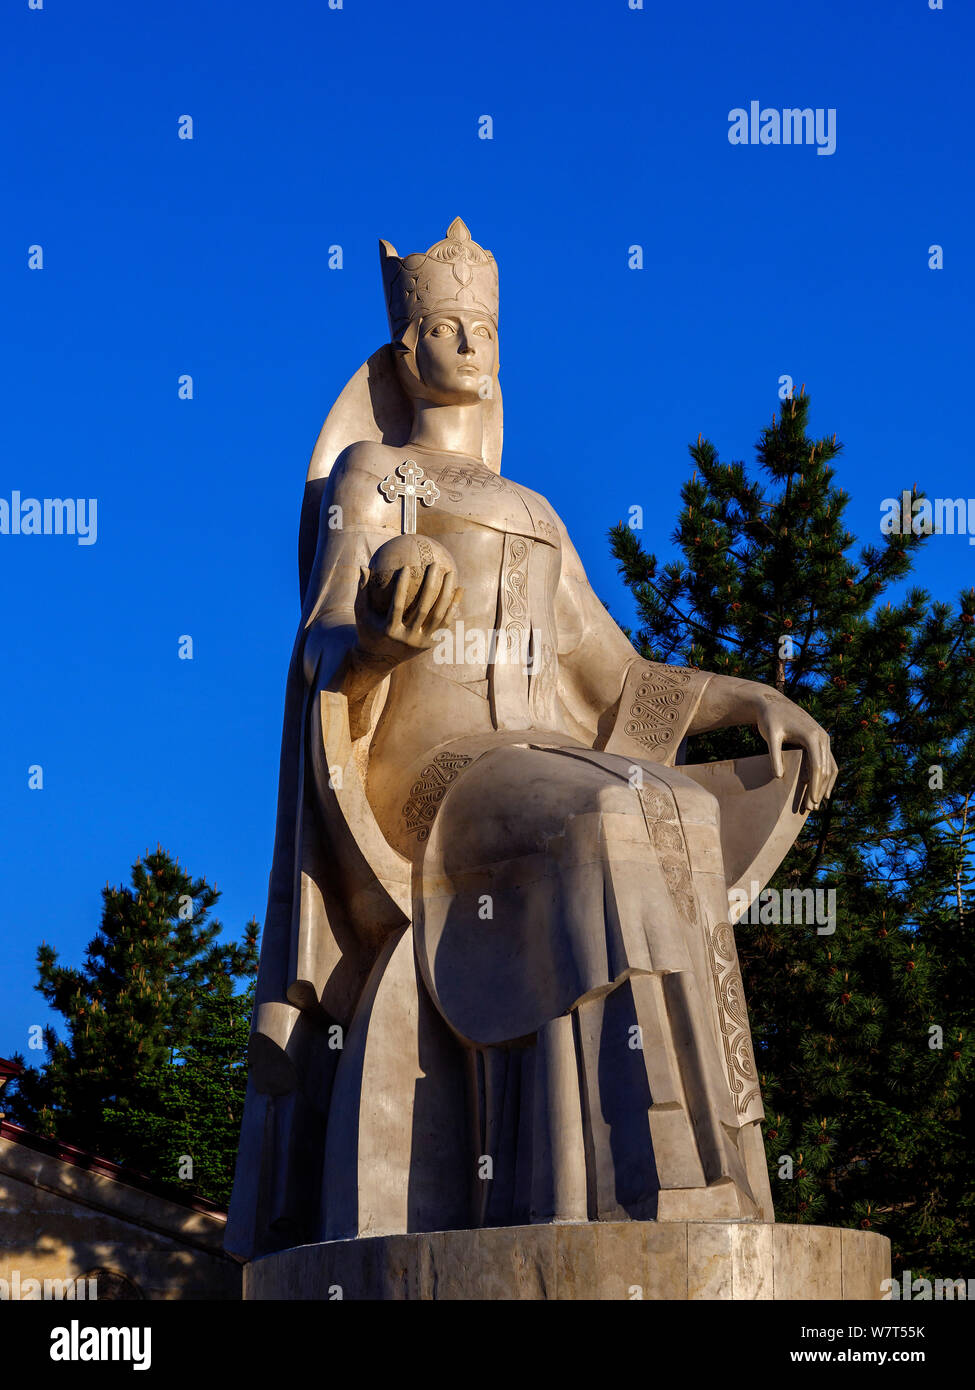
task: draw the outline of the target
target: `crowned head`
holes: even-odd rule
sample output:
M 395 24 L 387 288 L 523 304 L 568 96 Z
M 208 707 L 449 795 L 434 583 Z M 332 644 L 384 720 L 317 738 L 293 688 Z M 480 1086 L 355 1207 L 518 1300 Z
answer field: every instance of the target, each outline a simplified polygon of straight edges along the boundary
M 483 380 L 497 375 L 498 269 L 492 253 L 475 243 L 464 221 L 455 217 L 444 238 L 424 252 L 400 257 L 390 243 L 380 240 L 380 253 L 392 345 L 396 354 L 397 373 L 408 394 L 446 403 L 473 403 L 484 394 Z

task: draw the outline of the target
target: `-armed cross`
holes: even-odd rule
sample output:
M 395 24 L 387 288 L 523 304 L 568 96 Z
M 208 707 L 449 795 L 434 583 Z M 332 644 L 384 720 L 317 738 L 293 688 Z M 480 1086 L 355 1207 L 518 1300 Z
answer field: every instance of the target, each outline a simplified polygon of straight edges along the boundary
M 402 496 L 402 534 L 412 534 L 416 533 L 416 503 L 418 498 L 427 506 L 432 506 L 440 495 L 439 489 L 431 480 L 425 479 L 424 470 L 412 460 L 407 459 L 397 467 L 394 474 L 388 475 L 379 485 L 379 489 L 389 503 Z

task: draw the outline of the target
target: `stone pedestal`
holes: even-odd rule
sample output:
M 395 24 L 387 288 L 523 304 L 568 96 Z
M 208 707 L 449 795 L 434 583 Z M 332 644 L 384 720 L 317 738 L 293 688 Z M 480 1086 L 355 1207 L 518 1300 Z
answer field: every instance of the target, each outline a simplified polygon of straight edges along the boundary
M 881 1297 L 881 1282 L 890 1275 L 890 1243 L 885 1236 L 854 1229 L 747 1222 L 632 1222 L 529 1226 L 370 1237 L 297 1247 L 249 1263 L 244 1276 L 244 1299 L 611 1300 L 641 1299 L 659 1300 L 875 1300 Z

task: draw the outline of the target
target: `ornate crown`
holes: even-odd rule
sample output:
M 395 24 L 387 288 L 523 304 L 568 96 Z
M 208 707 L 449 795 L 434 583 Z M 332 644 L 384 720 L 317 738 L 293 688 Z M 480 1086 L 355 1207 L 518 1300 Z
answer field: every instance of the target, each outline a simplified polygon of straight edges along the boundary
M 400 259 L 391 243 L 380 239 L 380 255 L 391 335 L 395 341 L 411 321 L 436 311 L 479 310 L 497 323 L 499 294 L 497 262 L 491 253 L 474 242 L 465 223 L 457 216 L 450 225 L 444 238 L 424 253 L 412 253 Z

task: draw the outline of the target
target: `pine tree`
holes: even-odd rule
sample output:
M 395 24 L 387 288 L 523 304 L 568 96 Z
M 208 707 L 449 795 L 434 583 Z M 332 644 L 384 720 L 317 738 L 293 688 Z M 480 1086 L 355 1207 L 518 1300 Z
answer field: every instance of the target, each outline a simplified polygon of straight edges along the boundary
M 920 1276 L 959 1277 L 973 1265 L 973 1168 L 972 1021 L 975 1003 L 975 589 L 943 602 L 907 584 L 923 534 L 895 529 L 852 555 L 855 540 L 843 522 L 849 498 L 834 480 L 841 444 L 806 435 L 810 400 L 802 393 L 784 404 L 757 444 L 758 470 L 720 462 L 714 445 L 699 436 L 673 541 L 684 558 L 661 566 L 622 522 L 609 533 L 620 572 L 635 598 L 642 627 L 634 640 L 646 656 L 766 682 L 805 708 L 829 732 L 840 773 L 831 799 L 812 815 L 771 886 L 775 889 L 836 889 L 836 930 L 776 922 L 775 898 L 763 893 L 757 923 L 743 922 L 736 930 L 766 1108 L 766 1146 L 778 1219 L 870 1228 L 892 1236 L 896 1263 Z M 724 730 L 691 742 L 689 761 L 765 751 L 755 731 Z
M 235 995 L 235 982 L 256 977 L 258 925 L 251 920 L 240 943 L 220 941 L 222 925 L 209 917 L 221 894 L 202 878 L 193 879 L 161 847 L 132 866 L 130 887 L 104 887 L 101 926 L 87 947 L 81 969 L 61 966 L 55 949 L 46 943 L 38 949 L 38 990 L 66 1022 L 63 1038 L 51 1026 L 44 1031 L 48 1060 L 42 1069 L 28 1068 L 5 1101 L 8 1117 L 32 1130 L 90 1150 L 156 1178 L 223 1201 L 228 1196 L 245 1084 L 244 1065 L 251 994 Z M 192 1177 L 184 1161 L 192 1158 Z
M 150 1111 L 130 1104 L 105 1109 L 105 1118 L 112 1127 L 140 1135 L 154 1175 L 226 1206 L 230 1200 L 246 1087 L 246 1060 L 254 995 L 253 980 L 243 993 L 235 994 L 231 980 L 225 975 L 214 982 L 214 989 L 204 992 L 195 1004 L 195 1029 L 180 1051 L 161 1071 Z

